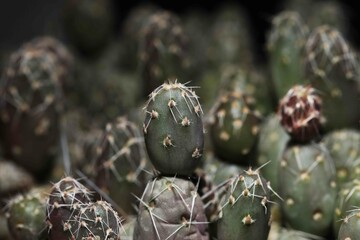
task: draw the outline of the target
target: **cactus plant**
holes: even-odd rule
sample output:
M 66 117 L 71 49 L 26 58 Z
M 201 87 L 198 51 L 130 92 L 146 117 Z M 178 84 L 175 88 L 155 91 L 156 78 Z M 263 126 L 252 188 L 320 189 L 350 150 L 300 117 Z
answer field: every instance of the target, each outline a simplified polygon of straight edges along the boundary
M 217 235 L 218 239 L 226 239 L 230 240 L 235 239 L 267 239 L 270 228 L 270 217 L 271 213 L 270 206 L 270 191 L 267 186 L 266 180 L 260 176 L 259 171 L 250 169 L 244 171 L 238 175 L 230 179 L 226 195 L 223 199 L 222 206 L 222 210 L 217 225 Z
M 357 207 L 349 211 L 348 215 L 344 218 L 339 231 L 338 235 L 338 239 L 341 240 L 346 240 L 359 239 L 360 235 L 359 236 L 360 218 L 360 209 Z
M 96 147 L 98 156 L 96 161 L 95 172 L 95 183 L 111 197 L 114 202 L 127 213 L 134 213 L 132 197 L 131 194 L 139 195 L 144 191 L 149 170 L 146 170 L 149 166 L 145 150 L 144 140 L 139 130 L 135 124 L 129 121 L 124 117 L 120 117 L 112 123 L 107 124 L 103 138 L 100 144 Z
M 89 203 L 82 206 L 78 215 L 67 220 L 64 224 L 66 225 L 73 226 L 69 230 L 71 233 L 71 239 L 107 239 L 120 240 L 121 226 L 121 220 L 116 211 L 112 208 L 110 204 L 104 201 L 96 201 L 98 202 Z
M 202 117 L 203 112 L 197 96 L 191 88 L 175 81 L 175 82 L 164 83 L 151 93 L 146 106 L 146 116 L 143 128 L 146 146 L 151 161 L 156 169 L 165 174 L 191 175 L 197 167 L 201 165 L 201 159 L 203 152 L 204 139 Z
M 343 219 L 348 215 L 350 210 L 355 206 L 360 206 L 360 182 L 357 178 L 353 180 L 348 182 L 342 185 L 338 194 L 335 207 L 333 223 L 334 232 L 336 235 L 339 231 L 342 222 L 340 221 Z
M 174 178 L 161 177 L 149 182 L 141 198 L 139 206 L 139 212 L 135 226 L 133 240 L 148 239 L 189 239 L 206 240 L 210 238 L 207 232 L 208 225 L 204 210 L 203 204 L 197 192 L 196 188 L 192 182 L 174 177 Z
M 360 177 L 360 132 L 356 130 L 348 129 L 344 129 L 340 130 L 331 132 L 324 136 L 323 141 L 325 145 L 329 150 L 330 154 L 334 161 L 336 169 L 337 180 L 337 184 L 341 187 L 341 185 L 351 180 Z
M 321 26 L 313 30 L 305 45 L 305 66 L 306 78 L 310 81 L 311 85 L 322 93 L 323 107 L 323 112 L 326 122 L 323 128 L 327 130 L 338 129 L 348 127 L 358 127 L 360 116 L 360 108 L 356 107 L 360 96 L 360 80 L 358 70 L 359 63 L 354 52 L 338 30 L 327 26 Z
M 255 165 L 255 158 L 250 158 L 254 153 L 258 136 L 261 119 L 261 114 L 254 109 L 253 101 L 254 103 L 253 96 L 249 96 L 241 91 L 233 90 L 220 95 L 209 114 L 210 132 L 215 155 L 221 160 L 241 165 Z
M 285 149 L 290 138 L 286 132 L 281 125 L 278 115 L 272 114 L 267 117 L 261 126 L 259 136 L 259 141 L 257 146 L 258 156 L 258 165 L 267 165 L 262 168 L 262 175 L 271 183 L 271 187 L 276 191 L 279 191 L 279 183 L 280 179 L 278 179 L 279 170 L 278 165 L 282 159 L 282 155 Z
M 5 157 L 11 159 L 34 175 L 37 179 L 42 180 L 47 176 L 54 164 L 54 157 L 56 153 L 56 149 L 59 136 L 59 116 L 62 106 L 62 90 L 60 80 L 62 72 L 58 58 L 52 51 L 26 44 L 13 54 L 10 59 L 2 81 L 4 87 L 1 95 L 0 102 L 1 121 L 0 126 L 1 139 L 4 145 Z
M 272 27 L 268 39 L 267 47 L 270 55 L 270 63 L 274 95 L 278 99 L 285 95 L 288 90 L 291 87 L 296 84 L 301 84 L 305 81 L 303 77 L 304 73 L 302 62 L 302 51 L 308 34 L 308 30 L 301 18 L 296 12 L 284 11 L 277 15 L 272 22 Z
M 86 207 L 90 203 L 92 199 L 91 192 L 84 186 L 75 179 L 71 177 L 65 177 L 58 182 L 54 184 L 50 192 L 49 197 L 46 204 L 46 221 L 48 226 L 49 238 L 51 240 L 63 240 L 73 237 L 73 233 L 75 224 L 72 220 L 78 215 L 82 208 Z
M 47 231 L 46 233 L 45 212 L 45 206 L 47 195 L 45 191 L 48 189 L 46 188 L 36 188 L 25 194 L 21 194 L 16 196 L 10 200 L 8 204 L 7 217 L 8 226 L 11 234 L 14 240 L 31 240 L 46 239 Z
M 304 145 L 293 145 L 288 147 L 285 151 L 279 166 L 279 193 L 284 200 L 284 204 L 281 205 L 282 214 L 285 222 L 294 229 L 310 233 L 316 235 L 326 237 L 330 232 L 337 190 L 335 178 L 335 167 L 333 161 L 325 147 L 320 144 L 313 143 Z

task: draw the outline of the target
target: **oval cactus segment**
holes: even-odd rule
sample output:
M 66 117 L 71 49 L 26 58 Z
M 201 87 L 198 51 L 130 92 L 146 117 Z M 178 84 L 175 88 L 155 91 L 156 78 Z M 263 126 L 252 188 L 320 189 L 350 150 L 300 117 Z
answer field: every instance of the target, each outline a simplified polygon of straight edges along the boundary
M 130 213 L 134 213 L 132 197 L 131 194 L 140 195 L 143 191 L 146 185 L 147 180 L 151 176 L 146 172 L 151 172 L 148 159 L 147 159 L 145 146 L 143 137 L 140 130 L 134 123 L 127 120 L 126 117 L 119 117 L 113 122 L 107 124 L 105 132 L 103 134 L 103 139 L 96 147 L 98 155 L 96 160 L 95 173 L 95 181 L 98 187 L 107 192 L 110 198 L 121 208 L 126 212 Z
M 267 45 L 271 61 L 270 62 L 272 80 L 276 99 L 280 99 L 293 85 L 300 84 L 304 81 L 303 76 L 302 51 L 308 34 L 308 30 L 298 13 L 290 11 L 284 11 L 277 15 L 272 22 L 272 27 L 269 36 Z
M 175 178 L 162 177 L 149 182 L 141 198 L 139 207 L 139 211 L 134 231 L 134 240 L 152 239 L 171 240 L 179 239 L 198 240 L 208 240 L 208 224 L 203 204 L 195 186 L 191 181 Z
M 321 92 L 323 101 L 323 111 L 326 121 L 323 128 L 328 131 L 335 129 L 350 127 L 359 127 L 360 111 L 358 104 L 360 102 L 355 100 L 360 98 L 360 90 L 359 63 L 355 53 L 339 31 L 328 26 L 321 26 L 313 30 L 306 43 L 304 52 L 305 56 L 305 69 L 306 77 L 310 82 L 312 86 Z
M 47 218 L 46 221 L 48 225 L 49 235 L 49 240 L 66 240 L 73 237 L 72 231 L 74 231 L 75 223 L 68 220 L 74 219 L 79 213 L 80 209 L 84 207 L 91 202 L 92 198 L 90 191 L 84 186 L 76 180 L 70 177 L 66 177 L 55 183 L 50 192 L 49 198 L 46 204 L 46 214 Z
M 280 195 L 284 198 L 284 202 L 281 206 L 282 213 L 285 220 L 292 228 L 302 231 L 321 236 L 327 236 L 331 227 L 337 191 L 335 179 L 335 167 L 332 159 L 327 150 L 322 144 L 314 144 L 305 145 L 294 145 L 287 148 L 279 165 L 279 169 L 280 189 Z
M 196 167 L 200 166 L 203 149 L 204 139 L 202 117 L 203 112 L 197 96 L 193 90 L 180 83 L 165 83 L 155 90 L 151 95 L 146 107 L 147 115 L 144 124 L 144 133 L 146 145 L 150 159 L 156 169 L 165 174 L 180 174 L 189 175 L 193 173 Z
M 226 195 L 223 199 L 221 208 L 222 210 L 217 225 L 218 238 L 221 239 L 233 240 L 238 239 L 252 239 L 267 240 L 270 228 L 270 202 L 270 190 L 264 178 L 262 178 L 257 170 L 250 169 L 245 171 L 230 179 Z

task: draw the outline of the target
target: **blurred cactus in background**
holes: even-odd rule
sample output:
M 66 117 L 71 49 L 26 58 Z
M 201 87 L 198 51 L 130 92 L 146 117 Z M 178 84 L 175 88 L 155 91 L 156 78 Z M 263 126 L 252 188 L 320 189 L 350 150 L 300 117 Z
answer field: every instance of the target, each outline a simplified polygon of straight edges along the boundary
M 11 18 L 11 31 L 3 31 L 0 45 L 0 239 L 81 240 L 85 239 L 158 240 L 199 239 L 203 240 L 260 239 L 268 240 L 305 239 L 353 240 L 359 238 L 360 181 L 360 80 L 356 31 L 349 31 L 351 15 L 346 3 L 333 0 L 290 0 L 250 5 L 232 2 L 181 3 L 182 8 L 172 8 L 177 2 L 129 2 L 110 0 L 65 0 L 57 7 L 56 13 L 45 4 L 40 4 L 44 13 L 56 16 L 57 22 L 47 22 L 38 11 L 29 12 L 37 33 L 32 35 L 15 27 L 28 15 L 17 6 L 17 12 L 25 17 Z M 258 29 L 258 21 L 266 23 L 266 29 Z M 35 2 L 25 3 L 21 6 L 37 6 Z M 23 41 L 15 41 L 14 32 Z M 12 42 L 3 45 L 3 39 Z M 39 26 L 43 21 L 47 28 Z

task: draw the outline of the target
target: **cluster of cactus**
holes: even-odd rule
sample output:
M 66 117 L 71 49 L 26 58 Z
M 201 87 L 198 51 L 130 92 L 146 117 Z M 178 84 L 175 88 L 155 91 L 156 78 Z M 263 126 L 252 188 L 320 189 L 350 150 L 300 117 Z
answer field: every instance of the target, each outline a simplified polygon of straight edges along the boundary
M 288 7 L 274 17 L 266 44 L 269 63 L 260 65 L 255 59 L 245 10 L 239 5 L 222 5 L 211 15 L 195 9 L 181 16 L 152 4 L 138 5 L 125 19 L 119 39 L 113 28 L 117 25 L 110 0 L 67 0 L 64 6 L 64 32 L 72 52 L 53 37 L 38 37 L 24 44 L 10 56 L 7 66 L 3 69 L 0 88 L 0 211 L 0 239 L 116 239 L 142 240 L 199 239 L 204 240 L 227 239 L 357 239 L 359 234 L 360 204 L 360 152 L 359 111 L 360 85 L 357 54 L 342 34 L 346 32 L 340 18 L 324 17 L 330 13 L 341 17 L 341 9 L 333 3 L 300 1 L 299 6 Z M 56 183 L 39 191 L 38 186 L 47 181 Z M 320 8 L 318 14 L 304 8 Z M 148 95 L 143 112 L 144 95 Z M 2 233 L 5 221 L 7 233 Z

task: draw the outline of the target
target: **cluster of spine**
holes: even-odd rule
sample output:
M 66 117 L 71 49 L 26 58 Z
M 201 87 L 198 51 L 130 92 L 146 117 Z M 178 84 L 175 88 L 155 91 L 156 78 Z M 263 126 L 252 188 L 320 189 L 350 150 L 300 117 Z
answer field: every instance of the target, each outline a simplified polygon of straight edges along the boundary
M 62 179 L 53 186 L 50 192 L 48 200 L 46 204 L 46 220 L 48 227 L 48 236 L 50 240 L 75 239 L 120 239 L 120 234 L 121 220 L 117 213 L 106 201 L 101 201 L 93 202 L 91 192 L 84 186 L 76 180 L 70 177 L 67 177 Z
M 323 120 L 322 113 L 322 101 L 319 95 L 315 89 L 309 86 L 305 87 L 297 85 L 290 89 L 284 97 L 280 100 L 279 106 L 278 113 L 280 117 L 280 122 L 283 128 L 291 135 L 292 139 L 301 142 L 306 142 L 319 136 L 320 134 L 320 128 L 322 124 Z
M 0 108 L 1 118 L 0 127 L 1 139 L 4 145 L 5 157 L 14 161 L 21 166 L 37 177 L 45 176 L 54 163 L 54 157 L 59 136 L 59 119 L 62 109 L 62 86 L 70 69 L 66 63 L 69 59 L 65 48 L 57 41 L 47 37 L 39 38 L 25 44 L 18 50 L 12 54 L 6 68 L 2 79 L 3 89 L 2 95 L 0 99 Z
M 120 117 L 112 123 L 107 124 L 106 129 L 101 142 L 95 147 L 97 150 L 97 155 L 95 171 L 96 172 L 95 181 L 96 185 L 108 194 L 115 203 L 126 212 L 133 212 L 132 200 L 131 194 L 140 195 L 145 188 L 145 184 L 148 174 L 146 170 L 149 164 L 147 159 L 143 136 L 137 126 L 133 123 L 129 121 L 124 117 Z
M 359 233 L 360 221 L 360 209 L 358 208 L 354 208 L 349 211 L 347 216 L 343 219 L 339 232 L 338 237 L 339 240 L 350 240 L 357 239 L 360 237 Z

